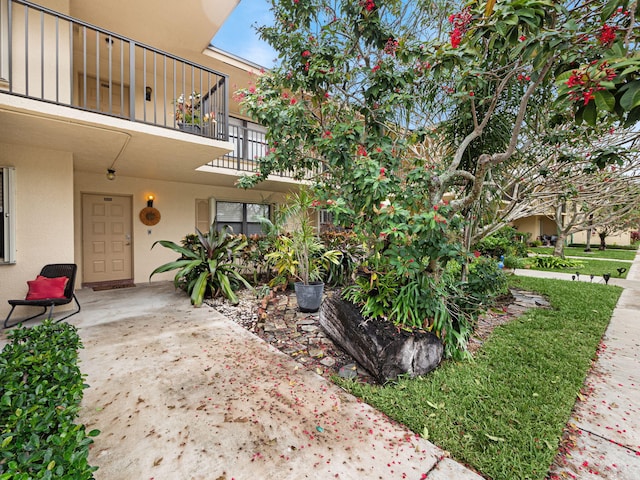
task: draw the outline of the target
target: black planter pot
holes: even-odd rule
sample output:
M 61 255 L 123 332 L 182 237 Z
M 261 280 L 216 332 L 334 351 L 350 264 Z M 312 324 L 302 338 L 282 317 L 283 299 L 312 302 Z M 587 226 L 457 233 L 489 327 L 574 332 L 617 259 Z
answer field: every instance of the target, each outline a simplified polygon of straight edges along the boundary
M 178 125 L 179 129 L 185 132 L 196 134 L 200 134 L 201 133 L 201 129 L 199 125 L 191 124 L 187 124 L 179 123 Z
M 324 282 L 311 282 L 307 285 L 302 282 L 296 282 L 294 285 L 298 306 L 301 312 L 315 312 L 319 310 L 322 300 L 324 289 Z

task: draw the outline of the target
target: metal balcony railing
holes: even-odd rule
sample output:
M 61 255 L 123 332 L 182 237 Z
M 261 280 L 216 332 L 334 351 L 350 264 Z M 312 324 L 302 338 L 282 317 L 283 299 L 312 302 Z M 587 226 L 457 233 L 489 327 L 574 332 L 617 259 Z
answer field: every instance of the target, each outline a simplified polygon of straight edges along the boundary
M 231 123 L 228 128 L 229 135 L 228 140 L 234 144 L 234 151 L 211 162 L 209 165 L 213 167 L 232 169 L 238 171 L 251 173 L 256 171 L 258 166 L 257 160 L 268 153 L 268 144 L 266 140 L 266 134 L 264 130 L 259 130 L 244 126 L 235 125 Z M 285 178 L 295 178 L 295 172 L 291 171 L 273 173 L 273 175 Z M 303 178 L 308 179 L 312 178 L 313 172 L 305 172 Z
M 203 136 L 224 140 L 228 140 L 228 79 L 226 75 L 51 10 L 22 0 L 0 0 L 0 92 L 21 96 L 142 123 L 173 129 L 179 129 Z

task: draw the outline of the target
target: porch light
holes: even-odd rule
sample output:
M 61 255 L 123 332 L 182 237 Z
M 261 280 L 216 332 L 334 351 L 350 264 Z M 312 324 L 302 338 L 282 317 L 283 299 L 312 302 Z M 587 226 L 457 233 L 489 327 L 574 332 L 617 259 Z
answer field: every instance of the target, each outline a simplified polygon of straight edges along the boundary
M 151 208 L 153 207 L 154 195 L 151 194 L 147 196 L 147 207 Z
M 114 169 L 110 168 L 107 169 L 106 178 L 109 180 L 114 180 L 116 175 L 115 176 L 116 172 Z

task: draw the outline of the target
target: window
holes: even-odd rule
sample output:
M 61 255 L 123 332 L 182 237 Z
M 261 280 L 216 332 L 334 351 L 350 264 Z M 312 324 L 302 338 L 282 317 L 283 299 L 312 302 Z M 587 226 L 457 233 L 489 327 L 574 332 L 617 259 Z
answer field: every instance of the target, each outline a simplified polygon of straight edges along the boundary
M 0 224 L 0 263 L 15 263 L 15 169 L 12 167 L 0 167 L 0 215 L 1 219 Z
M 262 227 L 260 222 L 260 218 L 270 218 L 270 206 L 265 204 L 226 202 L 216 201 L 216 218 L 219 231 L 224 225 L 228 225 L 232 228 L 234 233 L 242 233 L 247 235 L 262 234 Z

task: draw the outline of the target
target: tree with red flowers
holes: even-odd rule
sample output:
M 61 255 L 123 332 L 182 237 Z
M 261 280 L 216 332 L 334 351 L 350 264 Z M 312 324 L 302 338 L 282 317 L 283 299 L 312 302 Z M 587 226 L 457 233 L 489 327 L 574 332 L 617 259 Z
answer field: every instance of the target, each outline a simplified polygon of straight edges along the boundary
M 469 329 L 466 315 L 472 295 L 477 303 L 484 302 L 483 292 L 473 292 L 469 282 L 456 283 L 445 267 L 452 258 L 462 262 L 466 255 L 462 232 L 491 175 L 499 175 L 537 142 L 552 144 L 560 132 L 571 132 L 571 124 L 583 124 L 588 134 L 611 125 L 636 123 L 640 112 L 640 58 L 634 49 L 637 38 L 637 1 L 611 0 L 556 2 L 549 0 L 472 1 L 464 5 L 456 1 L 416 2 L 396 0 L 272 0 L 275 24 L 259 28 L 262 37 L 279 53 L 279 66 L 257 79 L 255 90 L 239 92 L 247 112 L 268 128 L 269 154 L 259 160 L 258 174 L 241 178 L 240 187 L 251 187 L 277 171 L 317 172 L 314 182 L 319 201 L 333 200 L 330 207 L 336 221 L 365 235 L 372 250 L 367 267 L 368 277 L 359 284 L 359 299 L 366 314 L 388 318 L 396 323 L 433 330 L 443 337 L 450 355 L 464 350 Z M 607 160 L 591 158 L 594 165 Z

